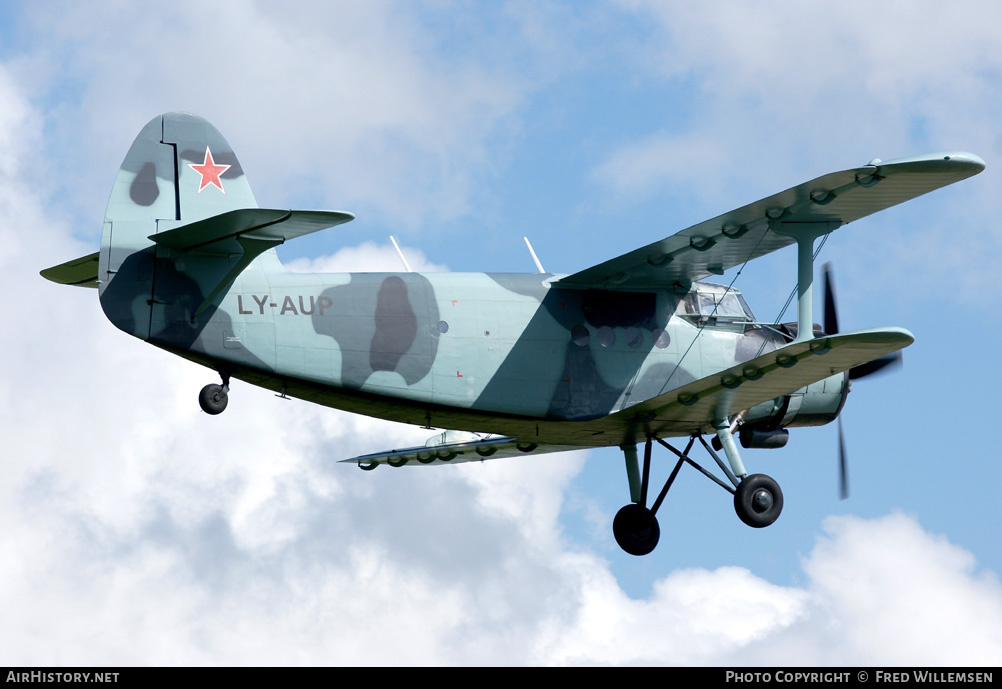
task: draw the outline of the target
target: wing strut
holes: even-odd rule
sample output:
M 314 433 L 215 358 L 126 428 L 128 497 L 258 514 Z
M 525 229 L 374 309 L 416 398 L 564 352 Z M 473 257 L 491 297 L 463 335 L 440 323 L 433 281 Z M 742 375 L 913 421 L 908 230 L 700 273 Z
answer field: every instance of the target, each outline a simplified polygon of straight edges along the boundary
M 798 330 L 795 342 L 801 342 L 813 339 L 813 246 L 816 239 L 833 231 L 841 225 L 841 221 L 817 222 L 793 222 L 771 221 L 769 225 L 771 232 L 791 237 L 797 242 L 798 254 Z

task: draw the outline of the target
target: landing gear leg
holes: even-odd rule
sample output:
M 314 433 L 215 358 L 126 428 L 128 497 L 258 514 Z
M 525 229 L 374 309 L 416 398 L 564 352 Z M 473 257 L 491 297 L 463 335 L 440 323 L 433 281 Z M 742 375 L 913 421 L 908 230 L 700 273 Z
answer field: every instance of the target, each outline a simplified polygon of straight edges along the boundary
M 783 508 L 783 495 L 776 481 L 763 474 L 747 475 L 735 444 L 730 423 L 723 422 L 717 425 L 717 437 L 728 461 L 724 462 L 701 435 L 692 435 L 684 451 L 679 451 L 660 438 L 648 438 L 645 445 L 643 469 L 639 468 L 636 444 L 620 446 L 624 452 L 632 502 L 619 510 L 613 521 L 613 533 L 618 544 L 626 553 L 639 556 L 649 554 L 658 545 L 660 530 L 656 515 L 683 464 L 688 463 L 734 496 L 735 512 L 744 523 L 755 528 L 765 527 L 776 521 Z M 652 445 L 654 440 L 677 456 L 678 460 L 668 479 L 650 508 L 646 507 L 649 489 Z M 689 453 L 696 441 L 700 442 L 730 482 L 726 483 L 691 459 Z
M 660 538 L 660 529 L 655 513 L 657 506 L 652 509 L 646 509 L 646 503 L 651 459 L 652 441 L 647 439 L 645 449 L 643 476 L 638 473 L 636 445 L 622 446 L 625 456 L 632 498 L 634 502 L 625 506 L 618 511 L 613 522 L 613 530 L 616 541 L 624 551 L 632 555 L 640 556 L 648 554 L 654 550 Z
M 733 439 L 732 430 L 728 422 L 724 421 L 717 424 L 717 437 L 728 459 L 733 474 L 741 478 L 734 492 L 734 505 L 736 513 L 743 523 L 754 528 L 762 528 L 770 525 L 778 519 L 783 507 L 783 495 L 778 483 L 769 476 L 762 474 L 747 475 Z
M 199 404 L 202 410 L 211 415 L 217 415 L 223 412 L 226 408 L 228 402 L 229 378 L 229 374 L 221 374 L 222 380 L 222 385 L 216 384 L 209 384 L 202 388 L 199 395 Z

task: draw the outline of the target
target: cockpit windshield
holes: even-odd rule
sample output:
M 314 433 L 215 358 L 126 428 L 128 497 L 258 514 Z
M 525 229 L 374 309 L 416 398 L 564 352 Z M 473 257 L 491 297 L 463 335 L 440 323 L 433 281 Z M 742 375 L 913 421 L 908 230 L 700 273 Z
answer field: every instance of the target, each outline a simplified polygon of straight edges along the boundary
M 682 298 L 678 314 L 703 323 L 742 323 L 756 320 L 744 299 L 739 290 L 720 285 L 709 283 L 698 283 Z

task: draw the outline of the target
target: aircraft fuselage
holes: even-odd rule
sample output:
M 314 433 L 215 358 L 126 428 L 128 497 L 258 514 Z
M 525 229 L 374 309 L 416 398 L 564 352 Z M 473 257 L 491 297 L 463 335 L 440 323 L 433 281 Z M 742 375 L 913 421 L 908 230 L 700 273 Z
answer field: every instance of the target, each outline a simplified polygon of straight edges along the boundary
M 270 251 L 246 268 L 214 308 L 192 317 L 205 292 L 194 276 L 207 274 L 203 267 L 189 272 L 191 257 L 176 256 L 165 255 L 154 260 L 148 339 L 154 344 L 250 382 L 333 407 L 424 425 L 502 433 L 522 432 L 549 441 L 567 436 L 562 422 L 575 422 L 575 442 L 582 443 L 582 425 L 777 348 L 785 341 L 777 333 L 752 321 L 749 313 L 739 318 L 700 317 L 698 302 L 722 293 L 723 287 L 701 283 L 689 291 L 620 292 L 554 288 L 549 274 L 417 273 L 310 274 L 287 271 Z M 610 444 L 609 438 L 595 438 L 595 444 Z

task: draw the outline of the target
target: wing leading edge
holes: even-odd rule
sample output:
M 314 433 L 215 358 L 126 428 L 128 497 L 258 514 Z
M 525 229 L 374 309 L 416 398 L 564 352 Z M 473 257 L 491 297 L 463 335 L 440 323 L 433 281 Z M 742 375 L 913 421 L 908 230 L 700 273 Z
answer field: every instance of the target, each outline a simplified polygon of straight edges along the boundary
M 885 162 L 875 161 L 870 165 L 828 174 L 688 228 L 669 237 L 560 279 L 551 284 L 567 288 L 621 290 L 647 290 L 675 286 L 686 289 L 689 284 L 794 243 L 794 237 L 772 231 L 777 223 L 830 223 L 832 229 L 977 174 L 985 168 L 984 160 L 973 154 L 962 152 L 928 154 Z

